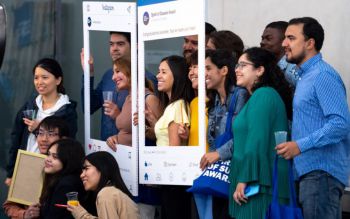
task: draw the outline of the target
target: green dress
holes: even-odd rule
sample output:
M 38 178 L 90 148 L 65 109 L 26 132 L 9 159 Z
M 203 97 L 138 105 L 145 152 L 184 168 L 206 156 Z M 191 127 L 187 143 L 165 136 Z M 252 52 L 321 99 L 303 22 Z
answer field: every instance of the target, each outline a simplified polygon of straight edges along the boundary
M 273 164 L 276 153 L 275 146 L 274 131 L 286 131 L 288 126 L 285 106 L 277 91 L 270 87 L 263 87 L 256 90 L 236 118 L 233 125 L 234 141 L 234 150 L 231 163 L 231 169 L 229 178 L 230 182 L 229 208 L 229 212 L 231 216 L 237 219 L 257 219 L 265 217 L 265 213 L 272 199 L 272 180 Z M 261 186 L 259 193 L 248 198 L 248 203 L 244 203 L 240 206 L 234 202 L 233 195 L 238 182 L 247 183 L 248 185 L 252 183 L 257 183 Z M 278 168 L 279 170 L 279 197 L 280 203 L 288 203 L 289 199 L 287 162 L 283 158 L 279 158 Z

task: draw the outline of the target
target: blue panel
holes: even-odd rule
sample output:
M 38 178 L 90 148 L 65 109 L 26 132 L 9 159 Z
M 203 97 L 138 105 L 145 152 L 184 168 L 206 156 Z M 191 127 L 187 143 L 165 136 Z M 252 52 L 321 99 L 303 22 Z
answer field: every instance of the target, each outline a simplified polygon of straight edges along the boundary
M 142 6 L 154 4 L 166 2 L 174 1 L 176 0 L 138 0 L 137 3 L 138 6 Z

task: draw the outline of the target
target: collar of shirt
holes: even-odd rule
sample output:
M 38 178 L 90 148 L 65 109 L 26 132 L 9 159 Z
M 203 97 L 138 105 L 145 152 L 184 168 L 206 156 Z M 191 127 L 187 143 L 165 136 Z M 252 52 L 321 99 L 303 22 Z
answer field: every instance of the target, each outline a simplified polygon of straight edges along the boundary
M 286 58 L 285 54 L 279 61 L 277 65 L 279 66 L 282 71 L 286 71 L 285 70 L 287 67 L 288 63 L 286 59 Z
M 230 103 L 231 95 L 233 94 L 235 87 L 236 86 L 232 86 L 229 91 L 230 92 L 226 95 L 226 99 L 224 104 L 221 104 L 220 96 L 217 92 L 217 95 L 215 97 L 215 106 L 223 106 L 227 107 Z
M 318 54 L 314 56 L 305 62 L 301 65 L 298 71 L 298 73 L 300 77 L 307 72 L 308 72 L 308 71 L 313 65 L 321 60 L 322 60 L 322 56 L 321 53 L 318 53 Z

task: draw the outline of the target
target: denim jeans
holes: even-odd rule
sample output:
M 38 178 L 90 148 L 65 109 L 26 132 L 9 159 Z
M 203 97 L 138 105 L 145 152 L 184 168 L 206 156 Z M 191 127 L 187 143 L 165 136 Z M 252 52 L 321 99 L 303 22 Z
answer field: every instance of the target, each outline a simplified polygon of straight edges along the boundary
M 304 219 L 341 219 L 341 198 L 343 194 L 344 189 L 344 185 L 335 178 L 326 172 L 321 170 L 317 170 L 306 174 L 301 177 L 299 187 L 299 200 L 303 210 Z

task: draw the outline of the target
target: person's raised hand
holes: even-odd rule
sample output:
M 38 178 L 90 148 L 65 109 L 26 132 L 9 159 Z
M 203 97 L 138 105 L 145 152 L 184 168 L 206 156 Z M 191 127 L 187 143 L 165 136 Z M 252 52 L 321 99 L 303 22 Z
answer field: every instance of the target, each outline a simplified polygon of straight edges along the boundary
M 93 76 L 94 70 L 94 60 L 91 54 L 90 55 L 88 62 L 88 63 L 90 67 L 90 76 Z M 82 48 L 80 55 L 82 69 L 84 70 L 84 48 Z
M 109 136 L 111 137 L 107 138 L 106 143 L 115 153 L 117 149 L 118 140 L 118 136 L 116 135 L 112 135 L 114 136 Z

